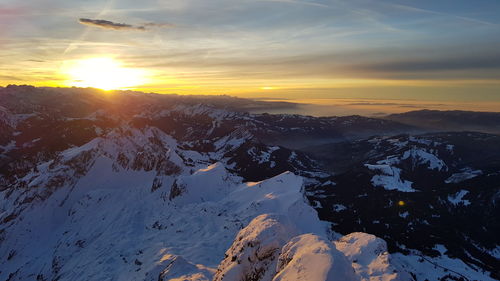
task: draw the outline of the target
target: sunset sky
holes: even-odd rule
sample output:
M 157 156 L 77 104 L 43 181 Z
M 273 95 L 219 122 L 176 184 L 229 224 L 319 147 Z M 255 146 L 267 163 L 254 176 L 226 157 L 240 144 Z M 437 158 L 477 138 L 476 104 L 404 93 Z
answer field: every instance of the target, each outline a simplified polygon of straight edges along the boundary
M 41 86 L 89 86 L 112 89 L 123 88 L 163 93 L 196 94 L 227 94 L 248 97 L 262 97 L 280 99 L 310 99 L 343 98 L 426 100 L 426 101 L 491 103 L 500 101 L 500 2 L 496 0 L 426 0 L 418 1 L 320 0 L 316 1 L 286 0 L 86 0 L 0 0 L 0 85 L 15 84 L 29 84 Z

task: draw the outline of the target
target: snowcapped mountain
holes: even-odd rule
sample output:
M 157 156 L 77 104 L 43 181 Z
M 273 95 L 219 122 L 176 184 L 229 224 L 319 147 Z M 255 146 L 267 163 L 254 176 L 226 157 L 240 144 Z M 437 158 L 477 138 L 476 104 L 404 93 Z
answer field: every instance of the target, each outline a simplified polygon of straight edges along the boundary
M 355 230 L 362 231 L 377 235 L 388 242 L 390 250 L 407 253 L 416 250 L 427 256 L 434 257 L 446 255 L 450 257 L 458 258 L 473 268 L 492 272 L 498 278 L 499 259 L 498 252 L 499 239 L 498 232 L 500 225 L 498 218 L 500 211 L 498 207 L 500 174 L 500 136 L 480 133 L 462 132 L 464 133 L 435 133 L 415 136 L 403 135 L 391 137 L 374 137 L 364 140 L 332 144 L 309 148 L 310 155 L 322 162 L 325 168 L 336 172 L 320 188 L 312 187 L 310 198 L 317 205 L 320 218 L 334 223 L 333 230 L 346 234 Z M 341 165 L 332 164 L 331 156 L 341 161 Z
M 345 117 L 317 118 L 294 115 L 255 115 L 244 112 L 250 103 L 242 99 L 186 97 L 128 92 L 104 93 L 90 89 L 58 89 L 9 86 L 0 90 L 0 280 L 377 280 L 491 280 L 498 252 L 494 220 L 498 190 L 495 186 L 496 153 L 482 165 L 478 154 L 475 162 L 464 156 L 469 150 L 459 148 L 460 141 L 448 141 L 448 136 L 373 138 L 363 141 L 350 141 L 373 133 L 387 134 L 407 132 L 416 129 L 394 122 L 357 116 Z M 365 199 L 353 199 L 353 194 L 366 192 L 373 202 L 385 199 L 428 204 L 430 199 L 436 215 L 451 216 L 462 214 L 466 218 L 483 214 L 485 218 L 462 228 L 447 242 L 442 227 L 426 230 L 436 234 L 436 240 L 417 239 L 401 230 L 403 222 L 410 230 L 419 220 L 432 222 L 425 211 L 418 212 L 389 209 L 397 215 L 381 213 L 376 206 L 371 210 L 382 224 L 394 224 L 387 228 L 376 228 L 366 220 L 370 209 L 362 205 Z M 334 171 L 310 150 L 296 150 L 301 145 L 326 143 L 333 140 L 350 140 L 341 143 L 322 145 L 320 150 L 356 146 L 371 157 L 361 157 Z M 435 176 L 443 187 L 441 191 L 407 172 L 420 169 Z M 491 135 L 479 135 L 483 148 L 496 142 Z M 347 182 L 346 170 L 363 175 Z M 479 179 L 491 182 L 487 188 L 475 188 Z M 469 228 L 482 224 L 486 237 Z M 482 256 L 471 250 L 470 245 L 489 253 Z M 435 220 L 448 228 L 450 220 L 443 218 Z M 476 205 L 485 204 L 492 200 L 493 207 L 480 209 Z M 470 234 L 468 242 L 456 237 L 465 233 Z M 454 251 L 456 243 L 462 243 L 464 251 Z M 342 160 L 349 148 L 342 153 L 334 152 Z M 368 186 L 356 189 L 364 180 Z

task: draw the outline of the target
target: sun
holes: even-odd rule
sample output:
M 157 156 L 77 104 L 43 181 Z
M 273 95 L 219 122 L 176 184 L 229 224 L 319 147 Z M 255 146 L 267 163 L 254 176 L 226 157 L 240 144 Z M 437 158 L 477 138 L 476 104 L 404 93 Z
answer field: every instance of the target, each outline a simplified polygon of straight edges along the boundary
M 147 82 L 147 74 L 145 70 L 123 67 L 119 61 L 109 57 L 101 57 L 97 58 L 90 58 L 65 62 L 62 71 L 68 78 L 67 84 L 70 86 L 83 87 L 91 87 L 105 90 L 126 89 L 141 85 Z

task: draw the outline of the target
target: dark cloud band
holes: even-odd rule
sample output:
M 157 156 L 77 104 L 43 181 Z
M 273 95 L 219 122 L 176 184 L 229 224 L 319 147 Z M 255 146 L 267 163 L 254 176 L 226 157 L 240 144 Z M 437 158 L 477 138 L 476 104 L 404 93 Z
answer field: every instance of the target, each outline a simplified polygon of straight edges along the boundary
M 492 53 L 481 56 L 471 57 L 466 56 L 458 57 L 428 59 L 399 61 L 365 65 L 360 67 L 362 69 L 379 72 L 418 72 L 441 71 L 471 71 L 481 69 L 487 69 L 500 70 L 500 55 L 497 53 L 490 54 Z
M 136 26 L 128 24 L 120 23 L 116 23 L 111 21 L 99 19 L 80 18 L 79 21 L 82 24 L 96 27 L 105 29 L 120 30 L 136 30 L 143 31 L 147 29 L 143 26 Z

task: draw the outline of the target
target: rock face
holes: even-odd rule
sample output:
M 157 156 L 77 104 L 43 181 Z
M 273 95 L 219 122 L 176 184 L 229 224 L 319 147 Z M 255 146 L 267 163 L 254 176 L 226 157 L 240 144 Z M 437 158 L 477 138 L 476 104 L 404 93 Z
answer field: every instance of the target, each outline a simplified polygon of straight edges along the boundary
M 320 143 L 378 132 L 382 134 L 407 130 L 406 126 L 393 122 L 356 116 L 336 118 L 317 118 L 292 115 L 257 115 L 240 112 L 248 103 L 230 98 L 205 99 L 126 92 L 106 95 L 91 89 L 55 89 L 11 86 L 0 90 L 0 280 L 354 280 L 411 280 L 406 273 L 419 280 L 460 279 L 490 280 L 498 262 L 498 238 L 495 234 L 498 188 L 496 137 L 483 134 L 385 137 L 339 143 L 342 149 L 320 150 L 322 155 L 335 155 L 329 162 L 336 170 L 341 162 L 347 166 L 333 172 L 315 152 L 293 149 L 298 143 L 286 143 L 296 136 L 307 136 L 300 143 Z M 451 223 L 455 217 L 475 219 L 470 225 L 483 224 L 479 230 Z M 406 183 L 406 192 L 386 183 Z M 381 238 L 363 233 L 351 233 L 358 231 L 373 233 Z M 457 230 L 454 234 L 446 231 L 450 226 Z M 482 157 L 486 148 L 491 158 Z M 430 207 L 424 209 L 414 208 L 423 204 Z

